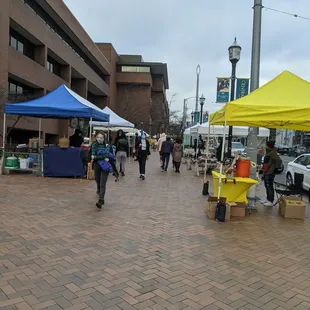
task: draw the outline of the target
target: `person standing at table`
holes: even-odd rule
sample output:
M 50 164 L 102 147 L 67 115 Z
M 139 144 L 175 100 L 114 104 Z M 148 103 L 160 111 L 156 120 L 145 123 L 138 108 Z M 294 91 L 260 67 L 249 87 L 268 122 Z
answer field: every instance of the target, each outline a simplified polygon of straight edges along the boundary
M 116 143 L 116 167 L 121 169 L 119 170 L 122 176 L 125 176 L 125 168 L 126 160 L 129 150 L 129 144 L 124 131 L 121 130 L 119 137 Z
M 83 143 L 84 139 L 82 135 L 82 131 L 79 129 L 75 129 L 75 131 L 73 135 L 69 137 L 69 143 L 70 147 L 74 147 L 79 148 Z
M 282 161 L 277 152 L 274 141 L 267 141 L 266 144 L 266 153 L 264 157 L 263 170 L 264 183 L 266 190 L 267 201 L 263 205 L 267 207 L 272 207 L 273 205 L 275 196 L 274 191 L 274 181 L 275 177 L 278 167 L 281 167 L 282 163 Z
M 147 157 L 151 154 L 150 151 L 150 145 L 147 139 L 146 138 L 145 134 L 142 130 L 141 136 L 139 139 L 137 145 L 136 143 L 137 158 L 139 163 L 139 167 L 140 179 L 145 180 L 146 163 Z
M 105 202 L 106 184 L 108 179 L 109 173 L 113 171 L 110 161 L 113 162 L 114 158 L 113 154 L 111 152 L 111 148 L 106 142 L 104 133 L 101 131 L 96 135 L 96 140 L 91 146 L 91 160 L 94 164 L 95 179 L 97 186 L 97 194 L 99 195 L 99 199 L 96 205 L 98 209 L 101 209 Z

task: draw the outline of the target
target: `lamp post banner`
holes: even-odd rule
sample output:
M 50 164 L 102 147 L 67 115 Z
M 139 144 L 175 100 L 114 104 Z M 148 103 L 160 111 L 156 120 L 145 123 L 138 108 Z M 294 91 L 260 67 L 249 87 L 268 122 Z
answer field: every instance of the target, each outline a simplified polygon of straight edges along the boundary
M 236 98 L 237 99 L 238 99 L 245 96 L 249 94 L 249 83 L 250 79 L 248 78 L 242 78 L 238 79 L 237 80 Z
M 199 123 L 200 119 L 200 112 L 198 111 L 196 112 L 194 112 L 194 124 L 195 124 Z
M 216 102 L 219 103 L 225 103 L 229 102 L 230 81 L 230 80 L 231 79 L 226 77 L 224 78 L 217 78 L 217 93 Z

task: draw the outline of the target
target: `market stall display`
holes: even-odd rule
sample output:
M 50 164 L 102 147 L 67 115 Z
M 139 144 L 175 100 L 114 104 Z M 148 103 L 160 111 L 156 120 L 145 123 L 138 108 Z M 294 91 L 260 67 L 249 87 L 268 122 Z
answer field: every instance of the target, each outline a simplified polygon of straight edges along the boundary
M 84 163 L 83 156 L 84 150 L 80 148 L 68 148 L 50 147 L 43 150 L 43 154 L 44 160 L 43 166 L 44 176 L 47 177 L 83 177 L 85 174 Z
M 250 187 L 258 183 L 258 181 L 250 178 L 238 177 L 231 178 L 227 178 L 226 175 L 222 174 L 222 185 L 220 191 L 220 195 L 227 198 L 227 202 L 241 202 L 248 203 L 247 197 L 247 193 Z M 220 177 L 220 173 L 216 171 L 212 171 L 213 184 L 214 188 L 214 196 L 218 196 L 219 190 L 218 186 Z
M 310 106 L 308 102 L 310 94 L 310 86 L 309 82 L 304 80 L 288 71 L 284 71 L 279 75 L 268 83 L 248 95 L 237 100 L 226 104 L 222 109 L 210 115 L 210 125 L 238 126 L 263 127 L 309 131 L 310 127 Z M 221 194 L 222 179 L 226 177 L 222 175 L 223 165 L 221 165 L 218 184 L 218 200 Z M 251 187 L 248 195 L 255 196 L 255 185 Z M 222 161 L 224 153 L 224 144 L 223 142 L 222 153 Z M 222 138 L 225 142 L 225 131 Z
M 6 157 L 15 153 L 11 151 L 7 154 L 6 143 L 6 133 L 7 129 L 6 124 L 6 115 L 18 115 L 29 116 L 39 118 L 39 132 L 38 141 L 41 141 L 41 120 L 45 118 L 70 119 L 75 117 L 84 118 L 89 118 L 91 127 L 92 120 L 97 121 L 109 122 L 109 115 L 105 113 L 99 108 L 74 92 L 65 85 L 61 85 L 53 91 L 37 99 L 26 102 L 12 104 L 8 103 L 4 105 L 3 142 L 3 161 L 5 162 Z M 39 172 L 41 172 L 41 165 L 43 160 L 41 157 L 41 151 L 39 147 L 37 150 Z M 12 170 L 11 168 L 6 170 Z M 20 152 L 18 152 L 19 156 Z

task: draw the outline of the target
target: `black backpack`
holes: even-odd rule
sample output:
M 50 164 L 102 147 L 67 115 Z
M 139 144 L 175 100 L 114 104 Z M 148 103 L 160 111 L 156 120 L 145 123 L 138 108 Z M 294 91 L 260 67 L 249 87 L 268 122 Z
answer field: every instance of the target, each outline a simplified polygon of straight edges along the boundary
M 282 169 L 282 160 L 279 155 L 277 155 L 275 161 L 275 170 L 276 172 Z
M 226 204 L 222 202 L 218 202 L 216 208 L 215 220 L 218 220 L 220 222 L 225 222 L 226 212 Z

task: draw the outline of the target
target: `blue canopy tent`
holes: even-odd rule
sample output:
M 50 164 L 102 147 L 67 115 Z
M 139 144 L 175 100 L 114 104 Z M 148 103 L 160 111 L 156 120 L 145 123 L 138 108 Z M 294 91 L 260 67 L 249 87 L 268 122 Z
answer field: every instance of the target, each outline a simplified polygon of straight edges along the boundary
M 50 118 L 67 119 L 76 117 L 79 118 L 90 118 L 90 126 L 93 120 L 105 122 L 109 122 L 109 114 L 105 113 L 99 108 L 74 92 L 65 85 L 61 85 L 53 91 L 37 99 L 31 101 L 20 103 L 8 103 L 4 105 L 3 142 L 3 150 L 5 146 L 6 126 L 6 114 L 15 115 L 19 115 L 39 118 L 39 137 L 40 139 L 41 125 L 41 118 Z M 92 131 L 90 128 L 90 135 Z

